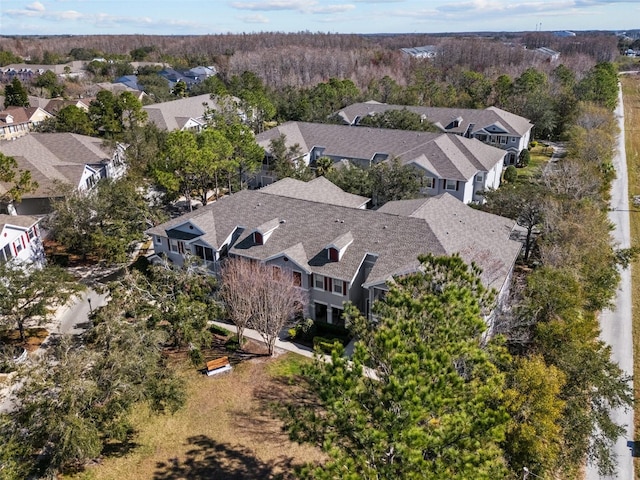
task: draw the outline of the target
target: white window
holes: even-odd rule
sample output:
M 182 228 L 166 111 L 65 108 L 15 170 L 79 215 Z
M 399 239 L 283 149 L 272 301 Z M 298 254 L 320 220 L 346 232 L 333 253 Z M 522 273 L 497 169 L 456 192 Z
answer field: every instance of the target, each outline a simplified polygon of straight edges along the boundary
M 34 239 L 36 236 L 36 234 L 35 227 L 28 231 L 28 236 L 30 240 Z
M 509 137 L 509 141 L 512 143 L 516 143 L 517 141 L 517 137 Z
M 485 173 L 481 172 L 476 175 L 476 182 L 480 183 L 484 181 L 484 174 Z
M 339 280 L 333 280 L 333 293 L 344 295 L 343 288 L 343 281 Z
M 324 290 L 324 276 L 316 274 L 314 274 L 314 288 L 320 290 Z
M 18 239 L 14 241 L 14 247 L 16 252 L 20 252 L 23 248 L 22 243 L 20 239 Z
M 173 239 L 170 239 L 170 248 L 172 252 L 178 252 L 178 241 Z
M 502 144 L 506 144 L 507 142 L 507 137 L 505 136 L 501 136 L 499 137 L 500 139 L 500 143 Z
M 454 191 L 457 190 L 457 181 L 453 180 L 446 180 L 445 190 L 452 190 Z

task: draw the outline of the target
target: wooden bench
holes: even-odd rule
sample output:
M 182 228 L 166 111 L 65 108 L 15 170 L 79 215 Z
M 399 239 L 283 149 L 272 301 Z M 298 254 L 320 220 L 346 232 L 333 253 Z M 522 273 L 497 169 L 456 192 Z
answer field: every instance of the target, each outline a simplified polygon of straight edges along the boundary
M 220 358 L 209 361 L 206 364 L 206 372 L 208 376 L 210 376 L 225 372 L 231 370 L 231 366 L 227 356 L 225 356 Z

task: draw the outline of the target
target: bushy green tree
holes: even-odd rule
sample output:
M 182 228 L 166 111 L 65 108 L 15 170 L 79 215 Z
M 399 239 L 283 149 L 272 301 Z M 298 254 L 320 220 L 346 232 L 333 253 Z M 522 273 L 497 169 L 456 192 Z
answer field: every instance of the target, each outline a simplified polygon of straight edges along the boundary
M 613 110 L 617 104 L 618 94 L 618 81 L 617 72 L 615 66 L 608 62 L 598 63 L 577 85 L 578 96 L 580 100 L 593 102 L 608 109 Z
M 34 191 L 38 188 L 38 183 L 31 179 L 31 172 L 27 170 L 20 170 L 15 158 L 7 156 L 0 152 L 0 181 L 10 184 L 0 196 L 0 205 L 17 202 L 21 201 L 22 195 L 30 193 Z
M 126 179 L 116 180 L 105 179 L 100 182 L 91 193 L 83 193 L 70 191 L 52 204 L 55 213 L 48 222 L 52 237 L 66 247 L 69 251 L 86 256 L 90 254 L 109 263 L 125 263 L 134 243 L 142 239 L 143 231 L 148 227 L 148 223 L 155 224 L 164 217 L 150 206 L 135 183 Z
M 362 126 L 368 126 L 380 128 L 384 128 L 404 130 L 432 132 L 439 132 L 438 128 L 430 122 L 424 119 L 418 114 L 406 109 L 399 110 L 388 110 L 385 112 L 366 116 L 361 119 L 359 124 Z
M 269 149 L 273 162 L 272 169 L 279 179 L 289 177 L 305 181 L 311 180 L 313 174 L 304 160 L 302 151 L 299 144 L 290 145 L 288 148 L 286 142 L 286 136 L 282 133 L 279 137 L 273 138 L 270 142 Z
M 5 86 L 4 94 L 5 96 L 4 103 L 4 107 L 7 108 L 13 106 L 24 107 L 28 107 L 29 103 L 28 94 L 26 89 L 17 77 L 14 77 L 11 83 Z
M 19 331 L 21 340 L 25 341 L 25 327 L 29 321 L 37 325 L 41 325 L 49 321 L 55 312 L 55 308 L 66 303 L 69 299 L 83 288 L 70 274 L 58 266 L 52 265 L 40 268 L 13 262 L 0 263 L 0 318 L 0 326 L 4 328 L 15 328 Z
M 28 365 L 17 377 L 16 406 L 12 412 L 3 414 L 0 423 L 0 432 L 4 440 L 0 446 L 0 458 L 9 460 L 8 465 L 21 465 L 15 477 L 7 476 L 3 468 L 3 478 L 28 478 L 34 476 L 53 476 L 65 469 L 82 467 L 86 462 L 99 456 L 107 444 L 126 443 L 134 433 L 128 417 L 135 406 L 145 403 L 155 413 L 176 411 L 184 402 L 186 394 L 166 364 L 161 352 L 163 339 L 159 332 L 147 329 L 144 324 L 133 323 L 118 315 L 106 316 L 100 318 L 98 324 L 83 335 L 82 347 L 73 344 L 70 338 L 63 338 L 32 365 Z

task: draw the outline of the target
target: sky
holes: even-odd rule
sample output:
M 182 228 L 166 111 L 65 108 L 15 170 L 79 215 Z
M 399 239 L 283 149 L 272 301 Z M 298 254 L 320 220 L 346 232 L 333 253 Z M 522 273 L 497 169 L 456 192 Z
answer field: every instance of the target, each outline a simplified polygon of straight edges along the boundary
M 350 0 L 342 2 L 334 0 L 32 0 L 0 0 L 0 35 L 111 34 L 192 35 L 210 34 L 272 32 L 388 33 L 423 33 L 505 31 L 609 30 L 623 31 L 640 28 L 640 0 L 614 1 L 596 0 Z

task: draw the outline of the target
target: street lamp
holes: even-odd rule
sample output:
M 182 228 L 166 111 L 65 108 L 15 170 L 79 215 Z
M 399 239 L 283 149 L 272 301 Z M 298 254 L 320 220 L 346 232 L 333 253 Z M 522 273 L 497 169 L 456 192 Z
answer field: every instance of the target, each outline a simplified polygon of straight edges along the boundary
M 87 298 L 90 310 L 90 313 L 94 312 L 93 311 L 92 309 L 91 298 Z

